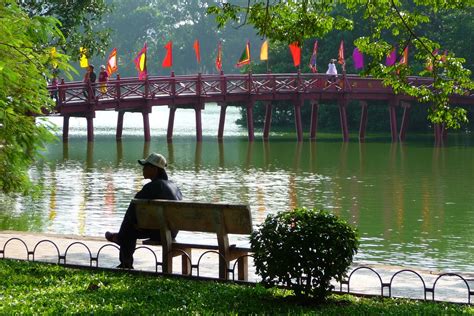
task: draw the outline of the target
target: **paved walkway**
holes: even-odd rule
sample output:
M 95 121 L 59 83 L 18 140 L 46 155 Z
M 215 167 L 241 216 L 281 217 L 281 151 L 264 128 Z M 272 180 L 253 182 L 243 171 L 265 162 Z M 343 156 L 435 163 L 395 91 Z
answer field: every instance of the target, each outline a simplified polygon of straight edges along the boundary
M 421 299 L 435 300 L 474 304 L 474 275 L 452 275 L 429 271 L 414 270 L 396 266 L 362 265 L 356 262 L 350 269 L 348 284 L 342 284 L 342 291 L 352 293 Z M 37 234 L 33 233 L 10 231 L 0 231 L 0 258 L 9 258 L 57 263 L 62 263 L 87 266 L 112 268 L 118 265 L 118 247 L 108 242 L 103 238 L 66 235 Z M 161 272 L 161 268 L 156 266 L 156 262 L 161 260 L 161 246 L 146 246 L 136 245 L 140 247 L 136 250 L 134 266 L 136 270 Z M 193 250 L 192 265 L 197 265 L 199 259 L 199 268 L 193 268 L 192 275 L 214 278 L 218 278 L 218 254 Z M 255 273 L 252 258 L 249 258 L 249 281 L 258 282 L 259 278 Z M 181 261 L 176 257 L 173 263 L 173 271 L 181 273 Z M 340 289 L 341 284 L 335 283 L 336 290 Z

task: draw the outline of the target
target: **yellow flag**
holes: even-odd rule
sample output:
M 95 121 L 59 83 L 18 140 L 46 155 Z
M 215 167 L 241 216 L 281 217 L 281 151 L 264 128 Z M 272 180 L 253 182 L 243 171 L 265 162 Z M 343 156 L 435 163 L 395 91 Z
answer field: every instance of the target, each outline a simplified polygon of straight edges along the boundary
M 57 59 L 58 55 L 57 51 L 55 47 L 52 47 L 50 51 L 50 55 L 52 60 L 52 65 L 55 70 L 58 66 L 58 64 Z
M 260 56 L 260 60 L 265 61 L 263 60 L 268 60 L 268 40 L 265 40 L 262 45 L 261 48 Z
M 87 68 L 89 65 L 88 60 L 86 55 L 87 49 L 82 47 L 80 47 L 80 67 L 83 68 Z

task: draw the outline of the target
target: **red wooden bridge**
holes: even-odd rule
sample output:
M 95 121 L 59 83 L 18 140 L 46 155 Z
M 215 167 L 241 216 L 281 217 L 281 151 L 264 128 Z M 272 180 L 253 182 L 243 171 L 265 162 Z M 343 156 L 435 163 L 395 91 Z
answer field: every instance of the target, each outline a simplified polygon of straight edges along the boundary
M 386 100 L 390 122 L 392 141 L 404 141 L 409 119 L 410 105 L 414 98 L 404 95 L 396 95 L 390 87 L 385 87 L 381 80 L 353 75 L 341 75 L 335 80 L 324 74 L 271 74 L 191 75 L 175 76 L 172 72 L 171 76 L 150 77 L 143 81 L 137 78 L 111 79 L 106 84 L 96 83 L 91 85 L 80 82 L 62 82 L 56 86 L 49 86 L 51 93 L 57 100 L 56 112 L 47 114 L 64 116 L 63 131 L 63 140 L 68 141 L 69 117 L 83 117 L 87 119 L 87 133 L 88 141 L 93 141 L 93 121 L 96 111 L 113 110 L 118 112 L 116 138 L 121 140 L 122 134 L 124 114 L 128 112 L 139 112 L 143 114 L 144 135 L 145 141 L 151 141 L 150 132 L 149 115 L 153 106 L 169 106 L 169 117 L 167 131 L 167 141 L 172 141 L 175 113 L 178 108 L 194 109 L 195 113 L 197 142 L 202 140 L 202 126 L 201 113 L 206 102 L 214 102 L 220 106 L 220 118 L 217 138 L 222 141 L 224 134 L 225 117 L 227 106 L 242 106 L 246 108 L 249 142 L 254 140 L 253 110 L 257 101 L 262 101 L 266 109 L 263 134 L 263 139 L 268 140 L 270 131 L 272 111 L 272 101 L 289 100 L 294 106 L 296 133 L 298 142 L 303 140 L 303 131 L 301 117 L 301 110 L 307 99 L 311 108 L 310 140 L 316 140 L 319 102 L 331 100 L 339 105 L 340 121 L 343 141 L 349 140 L 346 110 L 349 100 L 358 100 L 361 108 L 359 139 L 364 141 L 367 122 L 367 100 Z M 451 103 L 474 105 L 474 95 L 472 91 L 466 94 L 452 97 Z M 409 83 L 416 86 L 423 85 L 429 86 L 432 81 L 426 78 L 409 77 Z M 436 141 L 441 140 L 446 134 L 442 126 L 435 126 L 434 131 Z M 397 116 L 397 109 L 403 110 L 402 121 L 398 129 Z

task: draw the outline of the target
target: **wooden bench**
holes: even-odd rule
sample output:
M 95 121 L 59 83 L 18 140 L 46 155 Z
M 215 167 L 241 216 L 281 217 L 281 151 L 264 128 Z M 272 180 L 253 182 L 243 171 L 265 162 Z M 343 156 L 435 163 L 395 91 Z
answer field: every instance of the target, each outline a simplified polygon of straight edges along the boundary
M 182 256 L 182 274 L 190 274 L 191 268 L 191 249 L 204 249 L 217 251 L 220 255 L 219 266 L 219 278 L 228 279 L 229 261 L 237 259 L 238 280 L 248 280 L 248 254 L 251 250 L 247 247 L 239 247 L 229 244 L 228 234 L 242 234 L 249 235 L 252 231 L 252 224 L 250 208 L 246 205 L 236 205 L 216 203 L 207 203 L 182 201 L 132 199 L 135 205 L 137 218 L 137 229 L 159 229 L 161 237 L 160 245 L 162 246 L 162 265 L 164 273 L 172 273 L 172 261 L 174 256 Z M 178 243 L 172 239 L 171 232 L 175 230 L 196 232 L 215 233 L 217 238 L 217 245 L 208 245 L 188 243 Z

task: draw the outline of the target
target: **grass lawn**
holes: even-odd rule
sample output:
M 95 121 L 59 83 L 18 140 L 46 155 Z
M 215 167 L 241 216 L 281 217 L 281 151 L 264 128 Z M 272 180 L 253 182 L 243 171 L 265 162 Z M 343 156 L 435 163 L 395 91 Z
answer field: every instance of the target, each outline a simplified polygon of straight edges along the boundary
M 168 277 L 132 274 L 125 272 L 74 269 L 60 266 L 31 262 L 8 260 L 0 260 L 0 314 L 48 314 L 52 315 L 81 314 L 107 315 L 112 314 L 128 315 L 177 314 L 280 314 L 351 315 L 474 315 L 474 307 L 470 306 L 445 303 L 433 303 L 402 299 L 362 298 L 349 295 L 332 295 L 326 303 L 318 305 L 311 302 L 296 301 L 289 291 L 274 289 L 266 289 L 260 286 L 245 286 L 229 283 Z

